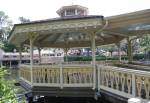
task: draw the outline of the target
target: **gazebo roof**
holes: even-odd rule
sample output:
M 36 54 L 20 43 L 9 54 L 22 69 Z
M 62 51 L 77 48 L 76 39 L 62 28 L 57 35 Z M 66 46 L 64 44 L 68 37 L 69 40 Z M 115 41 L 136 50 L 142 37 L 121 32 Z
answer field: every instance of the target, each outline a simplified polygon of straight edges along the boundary
M 96 44 L 97 46 L 107 44 L 116 43 L 125 38 L 129 36 L 137 36 L 145 34 L 150 33 L 150 9 L 146 10 L 144 10 L 120 15 L 108 17 L 98 16 L 99 15 L 93 16 L 84 16 L 66 17 L 56 18 L 44 20 L 36 21 L 31 22 L 22 24 L 15 24 L 8 41 L 18 46 L 24 44 L 28 45 L 29 43 L 29 39 L 31 35 L 34 36 L 34 46 L 41 47 L 52 47 L 61 48 L 82 47 L 87 47 L 91 46 L 91 43 L 90 34 L 95 34 Z

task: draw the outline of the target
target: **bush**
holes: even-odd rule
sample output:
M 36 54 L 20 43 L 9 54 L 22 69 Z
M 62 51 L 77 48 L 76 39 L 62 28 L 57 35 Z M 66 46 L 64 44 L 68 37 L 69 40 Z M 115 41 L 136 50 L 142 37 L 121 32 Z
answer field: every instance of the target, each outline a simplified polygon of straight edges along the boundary
M 9 81 L 5 79 L 6 74 L 7 76 L 7 71 L 3 68 L 5 67 L 1 67 L 0 70 L 0 103 L 17 103 L 17 100 L 16 99 L 14 86 L 12 81 Z
M 144 54 L 137 54 L 133 55 L 133 60 L 140 60 L 144 59 Z

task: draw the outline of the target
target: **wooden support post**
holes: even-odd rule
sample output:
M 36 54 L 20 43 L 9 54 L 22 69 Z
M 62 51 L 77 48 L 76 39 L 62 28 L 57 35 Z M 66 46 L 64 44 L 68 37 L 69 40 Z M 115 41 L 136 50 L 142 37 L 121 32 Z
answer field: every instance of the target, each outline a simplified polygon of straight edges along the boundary
M 68 61 L 67 53 L 69 49 L 70 48 L 64 48 L 65 55 L 66 59 L 65 57 L 66 61 L 67 63 Z
M 132 44 L 130 38 L 130 37 L 127 38 L 128 46 L 128 63 L 132 63 L 133 59 L 132 48 Z
M 38 48 L 39 60 L 39 64 L 41 64 L 41 48 Z
M 33 74 L 32 76 L 33 72 L 32 74 L 33 64 L 33 39 L 31 35 L 30 40 L 30 66 L 31 78 L 31 82 L 33 85 Z
M 21 65 L 22 61 L 22 47 L 20 45 L 19 50 L 19 65 Z
M 91 44 L 92 48 L 92 59 L 93 73 L 93 89 L 97 88 L 96 87 L 96 63 L 95 50 L 96 46 L 95 41 L 95 34 L 93 32 L 91 35 L 91 42 L 92 46 Z
M 120 43 L 121 42 L 117 43 L 118 51 L 119 60 L 121 63 L 121 50 Z

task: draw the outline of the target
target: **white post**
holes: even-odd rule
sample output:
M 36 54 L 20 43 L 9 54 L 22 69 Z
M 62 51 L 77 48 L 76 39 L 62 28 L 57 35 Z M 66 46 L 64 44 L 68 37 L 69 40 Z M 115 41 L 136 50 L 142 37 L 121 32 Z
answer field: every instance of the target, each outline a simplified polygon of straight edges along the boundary
M 60 65 L 60 87 L 62 90 L 63 86 L 63 67 L 61 63 Z
M 132 94 L 135 98 L 136 96 L 136 85 L 135 74 L 132 74 Z
M 133 59 L 132 48 L 132 44 L 130 38 L 130 37 L 127 38 L 128 46 L 128 63 L 132 63 Z
M 117 45 L 118 47 L 118 52 L 119 60 L 121 63 L 121 52 L 120 41 Z
M 22 61 L 22 56 L 21 45 L 19 48 L 19 65 L 21 65 Z
M 77 9 L 75 9 L 75 15 L 78 15 Z
M 95 43 L 95 34 L 93 33 L 92 32 L 91 37 L 92 51 L 92 59 L 93 73 L 93 89 L 97 88 L 96 87 L 96 63 L 95 50 L 95 46 L 96 48 Z
M 98 67 L 98 90 L 100 90 L 101 79 L 100 76 L 100 71 L 101 67 L 99 65 Z
M 65 60 L 66 58 L 66 62 L 68 62 L 67 51 L 68 53 L 69 48 L 64 48 L 64 51 L 66 55 L 65 58 L 66 56 Z
M 41 62 L 41 48 L 38 48 L 39 58 L 39 65 Z
M 33 62 L 33 40 L 31 36 L 30 41 L 30 66 L 31 78 L 31 82 L 33 85 L 33 78 L 32 74 Z

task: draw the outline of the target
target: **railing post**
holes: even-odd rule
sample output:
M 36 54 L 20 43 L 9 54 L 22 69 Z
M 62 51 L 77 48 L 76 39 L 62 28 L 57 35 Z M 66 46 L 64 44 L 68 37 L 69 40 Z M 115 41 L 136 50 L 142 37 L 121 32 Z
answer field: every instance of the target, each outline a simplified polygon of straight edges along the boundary
M 132 94 L 135 98 L 136 96 L 136 79 L 135 81 L 136 77 L 135 79 L 135 74 L 132 74 Z
M 90 36 L 91 34 L 91 42 L 92 46 L 91 44 L 92 50 L 92 59 L 93 73 L 93 89 L 97 88 L 96 87 L 96 59 L 95 55 L 96 57 L 95 52 L 96 45 L 95 42 L 95 33 L 91 33 Z
M 98 69 L 98 90 L 100 90 L 100 71 L 101 67 L 99 65 L 97 69 Z
M 19 66 L 22 62 L 22 46 L 20 46 L 19 49 L 19 64 L 18 62 Z
M 63 67 L 61 63 L 60 65 L 60 87 L 62 90 L 63 86 Z

